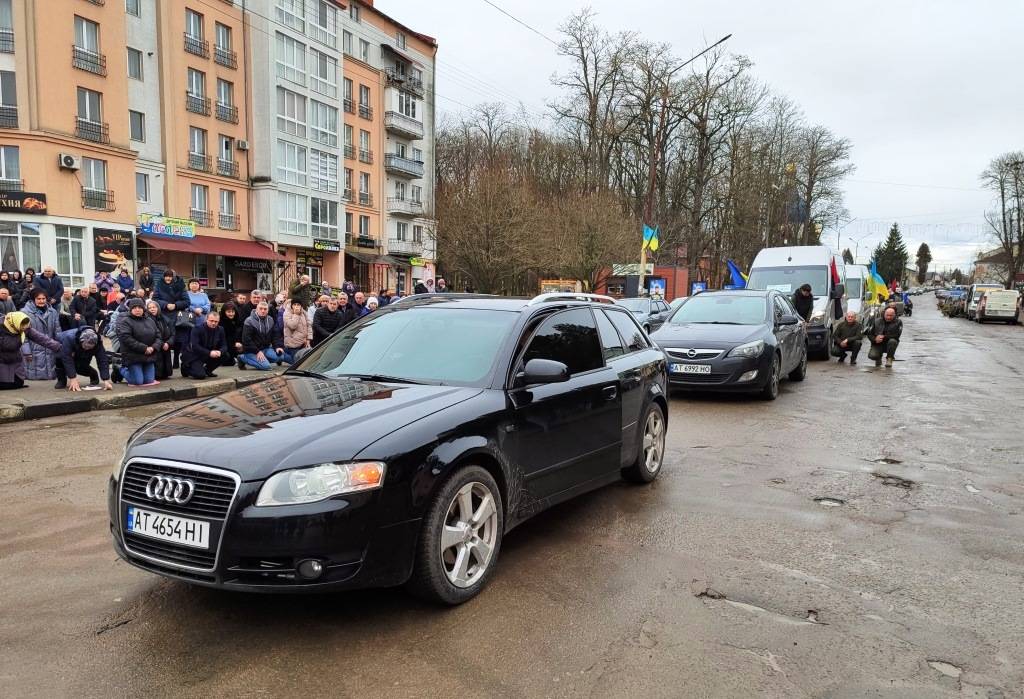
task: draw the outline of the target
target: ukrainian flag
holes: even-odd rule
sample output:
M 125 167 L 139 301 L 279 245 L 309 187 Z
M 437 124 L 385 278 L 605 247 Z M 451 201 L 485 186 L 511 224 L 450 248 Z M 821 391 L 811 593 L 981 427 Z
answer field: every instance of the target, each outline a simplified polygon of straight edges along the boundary
M 889 293 L 888 288 L 883 279 L 877 270 L 876 261 L 872 260 L 868 279 L 866 280 L 868 288 L 872 295 L 872 301 L 878 301 L 880 293 L 882 298 L 888 298 Z
M 657 227 L 652 228 L 645 224 L 643 227 L 643 249 L 648 249 L 654 252 L 658 250 L 659 246 L 659 231 Z
M 732 285 L 736 288 L 741 289 L 745 288 L 748 278 L 731 259 L 727 259 L 727 267 L 730 273 L 732 280 Z

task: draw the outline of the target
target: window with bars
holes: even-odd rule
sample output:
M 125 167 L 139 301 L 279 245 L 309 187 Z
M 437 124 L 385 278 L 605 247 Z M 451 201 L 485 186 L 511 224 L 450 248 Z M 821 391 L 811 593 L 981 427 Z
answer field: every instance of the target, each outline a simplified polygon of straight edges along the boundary
M 277 157 L 278 161 L 277 168 L 278 178 L 282 183 L 306 187 L 307 183 L 306 148 L 284 140 L 277 140 Z
M 304 138 L 306 134 L 306 98 L 283 88 L 277 87 L 278 104 L 277 127 L 279 131 L 295 136 Z
M 310 154 L 310 167 L 309 172 L 311 189 L 329 193 L 338 193 L 338 159 L 336 155 L 315 149 L 311 149 Z

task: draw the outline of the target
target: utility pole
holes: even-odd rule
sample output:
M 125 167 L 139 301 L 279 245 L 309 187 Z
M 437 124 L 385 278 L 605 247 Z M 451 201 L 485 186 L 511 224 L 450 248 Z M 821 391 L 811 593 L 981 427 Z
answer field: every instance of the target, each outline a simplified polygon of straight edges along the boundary
M 1024 161 L 1017 160 L 1009 163 L 1014 179 L 1014 190 L 1016 221 L 1016 247 L 1012 238 L 1012 227 L 1010 233 L 1010 241 L 1009 251 L 1011 263 L 1017 262 L 1010 265 L 1009 278 L 1007 282 L 1007 289 L 1015 289 L 1016 279 L 1016 274 L 1019 270 L 1021 257 L 1024 253 L 1024 224 L 1022 224 L 1022 216 L 1020 178 L 1021 171 Z

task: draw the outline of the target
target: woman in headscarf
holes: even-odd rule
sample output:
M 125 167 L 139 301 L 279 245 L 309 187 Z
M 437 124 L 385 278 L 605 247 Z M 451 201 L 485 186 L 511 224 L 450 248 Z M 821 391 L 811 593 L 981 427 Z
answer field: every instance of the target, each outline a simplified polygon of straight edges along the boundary
M 58 310 L 49 305 L 47 294 L 43 289 L 34 289 L 29 292 L 30 299 L 24 306 L 22 310 L 29 318 L 32 328 L 42 335 L 56 341 L 61 330 Z M 26 356 L 25 379 L 30 380 L 55 380 L 56 373 L 57 352 L 51 351 L 46 344 L 29 341 L 23 344 L 22 353 Z
M 22 346 L 28 343 L 34 343 L 45 349 L 55 356 L 60 352 L 61 346 L 59 342 L 33 328 L 29 316 L 20 310 L 4 315 L 0 335 L 0 390 L 10 390 L 24 387 L 26 376 Z
M 172 367 L 171 346 L 174 336 L 174 329 L 168 326 L 161 313 L 159 304 L 153 300 L 145 301 L 146 314 L 152 318 L 157 325 L 162 341 L 160 349 L 156 354 L 155 368 L 155 379 L 164 380 L 172 377 Z

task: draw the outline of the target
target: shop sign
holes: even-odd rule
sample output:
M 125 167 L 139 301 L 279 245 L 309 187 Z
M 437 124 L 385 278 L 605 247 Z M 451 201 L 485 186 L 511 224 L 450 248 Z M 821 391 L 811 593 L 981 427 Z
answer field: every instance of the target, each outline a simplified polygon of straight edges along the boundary
M 612 276 L 632 276 L 640 274 L 640 265 L 636 263 L 631 264 L 612 264 Z M 647 263 L 644 272 L 645 276 L 654 274 L 654 263 Z
M 132 232 L 110 229 L 94 228 L 93 233 L 93 246 L 96 271 L 113 271 L 122 266 L 127 262 L 133 259 L 133 237 Z
M 272 272 L 272 262 L 268 260 L 243 258 L 231 258 L 231 264 L 235 271 L 262 273 L 268 273 Z
M 332 252 L 341 252 L 341 246 L 339 241 L 317 239 L 313 239 L 313 247 L 315 251 Z
M 8 212 L 39 215 L 46 215 L 48 212 L 46 195 L 42 193 L 20 192 L 0 192 L 0 212 Z
M 409 259 L 409 264 L 414 267 L 421 267 L 425 266 L 426 262 L 424 259 L 417 257 L 413 257 Z
M 195 223 L 191 220 L 141 214 L 138 218 L 138 225 L 140 233 L 146 235 L 152 235 L 165 237 L 190 239 L 195 238 Z
M 296 264 L 300 267 L 306 266 L 313 267 L 323 267 L 324 256 L 322 251 L 302 250 L 298 250 L 296 254 L 297 256 Z

